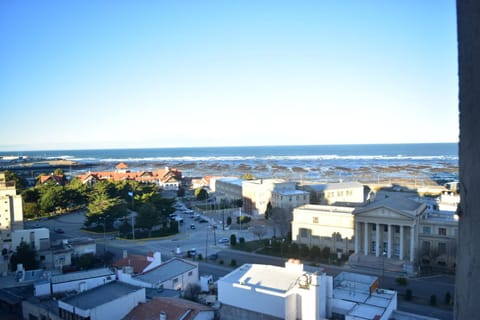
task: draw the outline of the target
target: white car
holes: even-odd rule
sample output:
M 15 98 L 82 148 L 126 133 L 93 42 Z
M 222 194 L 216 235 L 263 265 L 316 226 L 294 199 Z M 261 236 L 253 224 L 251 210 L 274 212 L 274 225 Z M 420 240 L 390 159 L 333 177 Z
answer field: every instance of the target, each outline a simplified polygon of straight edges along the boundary
M 225 244 L 230 242 L 231 241 L 227 238 L 222 238 L 218 240 L 218 243 Z

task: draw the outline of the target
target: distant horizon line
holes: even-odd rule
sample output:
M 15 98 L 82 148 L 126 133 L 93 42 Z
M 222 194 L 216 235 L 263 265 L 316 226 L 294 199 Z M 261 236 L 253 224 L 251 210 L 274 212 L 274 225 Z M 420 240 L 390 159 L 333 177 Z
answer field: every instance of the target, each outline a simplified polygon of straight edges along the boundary
M 57 151 L 71 151 L 94 150 L 129 150 L 162 149 L 189 149 L 222 148 L 251 148 L 274 147 L 300 147 L 323 146 L 350 146 L 393 145 L 423 145 L 458 144 L 459 141 L 455 142 L 406 142 L 402 143 L 398 142 L 394 143 L 343 143 L 333 144 L 335 143 L 327 144 L 289 144 L 281 145 L 283 144 L 259 145 L 233 145 L 229 146 L 225 145 L 211 146 L 190 146 L 168 147 L 111 147 L 79 148 L 39 149 L 14 149 L 6 151 L 0 150 L 0 153 L 16 152 L 14 153 L 23 152 L 34 152 Z

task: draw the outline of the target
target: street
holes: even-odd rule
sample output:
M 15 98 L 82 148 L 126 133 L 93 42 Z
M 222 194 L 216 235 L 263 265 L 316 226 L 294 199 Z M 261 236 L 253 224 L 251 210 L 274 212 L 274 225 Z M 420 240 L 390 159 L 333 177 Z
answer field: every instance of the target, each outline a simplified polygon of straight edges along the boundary
M 218 243 L 218 239 L 229 238 L 232 233 L 238 237 L 244 237 L 246 241 L 253 240 L 255 236 L 247 230 L 222 230 L 219 224 L 215 230 L 209 223 L 197 223 L 187 214 L 182 215 L 184 222 L 181 226 L 179 234 L 167 238 L 146 240 L 126 240 L 114 238 L 112 234 L 92 233 L 81 230 L 85 218 L 83 212 L 75 212 L 52 219 L 25 222 L 25 228 L 44 227 L 51 229 L 50 235 L 53 241 L 69 238 L 80 237 L 89 237 L 97 240 L 97 252 L 103 252 L 104 248 L 114 254 L 116 258 L 121 258 L 124 250 L 131 254 L 145 255 L 149 252 L 160 251 L 164 261 L 175 255 L 180 250 L 180 256 L 186 256 L 187 250 L 194 249 L 205 258 L 216 252 L 218 256 L 215 261 L 205 260 L 199 261 L 199 275 L 212 275 L 216 281 L 234 269 L 230 265 L 234 259 L 237 266 L 247 263 L 269 264 L 279 266 L 283 265 L 287 257 L 282 258 L 239 251 L 230 249 L 230 245 Z M 453 298 L 455 290 L 454 276 L 443 275 L 420 278 L 408 278 L 408 286 L 401 286 L 394 281 L 398 275 L 385 272 L 382 278 L 381 271 L 369 268 L 353 268 L 348 265 L 344 266 L 320 265 L 316 268 L 306 265 L 305 269 L 309 271 L 323 271 L 330 275 L 334 276 L 343 271 L 355 272 L 379 276 L 382 287 L 394 289 L 399 293 L 397 309 L 442 319 L 453 319 L 452 309 L 428 306 L 430 296 L 436 294 L 438 303 L 443 305 L 443 299 L 448 291 Z M 403 297 L 407 288 L 411 289 L 414 299 L 409 303 Z M 61 228 L 65 233 L 57 233 L 53 230 Z M 195 229 L 190 228 L 191 223 L 195 223 Z

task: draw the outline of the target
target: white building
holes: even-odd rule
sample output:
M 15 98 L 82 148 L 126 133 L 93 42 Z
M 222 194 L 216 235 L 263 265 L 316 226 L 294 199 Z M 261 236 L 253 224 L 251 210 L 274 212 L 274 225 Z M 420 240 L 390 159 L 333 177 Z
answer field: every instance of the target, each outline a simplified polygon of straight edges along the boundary
M 116 281 L 80 293 L 60 300 L 58 301 L 59 315 L 62 319 L 76 319 L 80 320 L 85 319 L 93 320 L 114 319 L 121 319 L 127 315 L 131 310 L 141 303 L 146 303 L 146 297 L 145 288 L 141 288 L 124 283 Z
M 288 182 L 281 179 L 260 179 L 256 180 L 249 180 L 243 181 L 242 186 L 243 208 L 244 212 L 253 215 L 263 215 L 267 208 L 269 201 L 273 207 L 285 208 L 291 210 L 296 206 L 305 204 L 309 202 L 308 193 L 296 189 L 296 182 Z
M 219 316 L 223 319 L 298 319 L 311 320 L 332 318 L 341 319 L 374 319 L 385 320 L 390 319 L 397 306 L 397 295 L 395 291 L 378 289 L 378 281 L 376 277 L 360 275 L 351 273 L 342 273 L 334 279 L 324 274 L 311 273 L 303 270 L 303 265 L 294 260 L 289 260 L 284 268 L 268 265 L 246 264 L 218 280 L 218 300 L 222 305 Z
M 34 286 L 34 296 L 41 296 L 52 295 L 60 293 L 73 291 L 77 292 L 81 292 L 115 281 L 115 273 L 107 268 L 100 268 L 91 270 L 74 272 L 48 276 L 44 279 L 35 283 Z
M 179 290 L 184 290 L 188 284 L 198 284 L 199 280 L 198 268 L 197 264 L 186 260 L 175 257 L 159 265 L 152 269 L 148 270 L 141 274 L 135 275 L 131 273 L 129 268 L 124 268 L 117 271 L 118 280 L 130 284 L 147 288 L 153 288 Z
M 17 195 L 15 186 L 13 182 L 6 181 L 5 174 L 0 172 L 0 239 L 2 242 L 2 249 L 5 248 L 10 250 L 11 233 L 14 231 L 23 229 L 23 207 L 21 195 Z
M 11 233 L 12 239 L 11 245 L 14 252 L 18 247 L 22 241 L 29 245 L 37 251 L 50 249 L 50 232 L 48 228 L 36 228 L 34 229 L 28 229 L 16 230 Z
M 340 252 L 344 254 L 348 254 L 353 251 L 354 225 L 354 216 L 353 214 L 354 208 L 348 207 L 343 207 L 320 205 L 314 205 L 309 204 L 295 208 L 293 212 L 292 229 L 292 239 L 299 244 L 304 244 L 310 247 L 317 246 L 321 248 L 328 247 L 334 252 Z
M 310 194 L 311 203 L 314 204 L 352 206 L 356 206 L 364 204 L 367 199 L 366 190 L 365 186 L 358 182 L 342 182 L 338 183 L 316 184 L 308 184 L 300 186 L 302 189 L 309 192 Z
M 243 180 L 233 177 L 225 177 L 221 178 L 217 178 L 212 181 L 215 181 L 215 187 L 211 190 L 214 190 L 217 200 L 235 201 L 236 200 L 242 199 L 242 186 Z

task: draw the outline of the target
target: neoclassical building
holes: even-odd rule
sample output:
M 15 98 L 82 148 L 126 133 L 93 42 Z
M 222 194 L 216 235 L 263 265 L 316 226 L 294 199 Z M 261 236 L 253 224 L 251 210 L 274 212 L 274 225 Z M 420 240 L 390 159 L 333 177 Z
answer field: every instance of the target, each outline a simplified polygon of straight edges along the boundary
M 457 245 L 458 231 L 458 219 L 454 211 L 440 211 L 429 206 L 428 202 L 411 193 L 391 192 L 380 192 L 376 197 L 362 207 L 347 207 L 316 205 L 306 205 L 294 209 L 292 225 L 292 238 L 295 242 L 311 246 L 316 245 L 322 247 L 328 246 L 335 252 L 348 255 L 382 257 L 418 264 L 454 268 Z
M 391 193 L 380 195 L 371 203 L 361 208 L 357 208 L 354 212 L 355 244 L 355 254 L 374 255 L 378 257 L 383 255 L 388 258 L 397 258 L 401 260 L 405 260 L 414 261 L 418 241 L 417 237 L 418 233 L 420 219 L 427 207 L 425 203 L 419 202 L 411 199 L 400 194 Z

